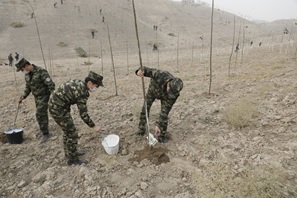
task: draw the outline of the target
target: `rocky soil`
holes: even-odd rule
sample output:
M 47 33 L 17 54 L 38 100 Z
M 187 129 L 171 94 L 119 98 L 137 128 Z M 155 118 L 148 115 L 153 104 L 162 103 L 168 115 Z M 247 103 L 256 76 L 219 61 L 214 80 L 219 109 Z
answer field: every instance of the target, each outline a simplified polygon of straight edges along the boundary
M 74 46 L 81 46 L 87 49 L 90 35 L 72 24 L 70 8 L 81 9 L 83 21 L 76 22 L 86 29 L 96 25 L 106 31 L 99 23 L 91 25 L 85 21 L 92 21 L 84 11 L 88 10 L 86 4 L 69 5 L 70 0 L 64 0 L 66 10 L 54 10 L 65 15 L 52 15 L 50 11 L 54 9 L 50 1 L 33 4 L 40 19 L 52 18 L 48 22 L 51 31 L 46 31 L 45 23 L 39 26 L 46 41 L 53 44 L 49 48 L 59 50 L 49 61 L 46 57 L 47 68 L 57 86 L 69 79 L 84 79 L 90 70 L 103 74 L 105 87 L 92 94 L 88 102 L 89 113 L 95 123 L 102 127 L 100 134 L 87 127 L 80 118 L 76 106 L 72 107 L 72 115 L 79 132 L 79 148 L 87 153 L 81 158 L 89 161 L 88 165 L 68 166 L 64 158 L 61 130 L 50 117 L 50 140 L 44 144 L 39 144 L 40 133 L 35 118 L 35 106 L 33 97 L 29 96 L 20 107 L 15 125 L 14 120 L 16 116 L 18 99 L 24 88 L 24 76 L 7 66 L 1 66 L 0 93 L 0 140 L 0 198 L 21 197 L 35 198 L 43 197 L 52 198 L 56 197 L 145 198 L 158 198 L 269 197 L 289 198 L 297 196 L 297 180 L 296 91 L 296 42 L 287 35 L 281 40 L 281 36 L 267 34 L 265 27 L 251 23 L 251 33 L 246 33 L 246 44 L 252 37 L 256 43 L 264 41 L 262 46 L 245 46 L 244 52 L 233 53 L 230 69 L 230 76 L 228 71 L 231 48 L 232 38 L 231 29 L 223 21 L 232 20 L 232 16 L 225 13 L 218 17 L 217 33 L 224 31 L 225 35 L 216 34 L 212 60 L 212 81 L 210 90 L 208 34 L 204 34 L 206 43 L 197 40 L 198 33 L 191 37 L 191 32 L 199 31 L 192 22 L 187 25 L 177 13 L 194 16 L 193 6 L 162 4 L 153 7 L 159 11 L 136 4 L 142 8 L 141 23 L 143 28 L 140 34 L 145 34 L 152 41 L 156 41 L 156 34 L 145 30 L 152 27 L 155 14 L 150 15 L 144 13 L 170 12 L 166 9 L 171 6 L 172 15 L 158 16 L 165 28 L 160 33 L 158 42 L 162 43 L 159 52 L 151 52 L 149 45 L 142 45 L 142 59 L 144 65 L 169 71 L 184 80 L 184 87 L 179 98 L 170 113 L 168 132 L 171 138 L 167 144 L 157 144 L 151 149 L 146 138 L 132 135 L 137 131 L 140 111 L 143 103 L 143 92 L 140 78 L 134 75 L 134 71 L 139 65 L 139 58 L 135 45 L 127 55 L 125 41 L 114 50 L 114 70 L 108 49 L 102 58 L 99 54 L 99 40 L 96 46 L 97 52 L 86 58 L 77 57 L 73 51 Z M 23 21 L 28 25 L 21 31 L 10 28 L 1 30 L 1 42 L 8 43 L 11 34 L 21 38 L 18 44 L 13 42 L 6 51 L 1 50 L 1 58 L 5 60 L 5 55 L 19 46 L 26 47 L 21 56 L 25 55 L 34 65 L 45 66 L 40 54 L 37 43 L 29 39 L 36 39 L 34 25 L 30 18 L 30 10 L 19 9 L 15 15 L 7 15 L 6 20 L 14 21 L 23 14 L 27 14 Z M 101 143 L 108 133 L 120 135 L 120 149 L 117 155 L 107 155 Z M 20 144 L 9 144 L 3 132 L 12 127 L 24 128 L 24 142 Z M 120 6 L 125 7 L 131 4 L 117 4 L 113 1 L 103 1 L 109 12 L 106 16 L 123 17 L 124 21 L 132 18 L 127 12 L 116 16 L 112 11 L 114 7 L 121 14 Z M 181 35 L 181 46 L 177 60 L 176 37 L 166 35 L 171 32 L 178 34 L 175 24 L 182 23 L 184 36 Z M 115 40 L 126 40 L 135 41 L 131 34 L 136 34 L 127 26 L 129 36 L 122 37 L 117 34 L 120 22 L 111 26 L 112 37 L 118 35 Z M 156 101 L 151 109 L 150 126 L 152 132 L 160 110 L 160 102 Z M 15 5 L 27 6 L 26 1 L 0 1 L 11 9 Z M 59 35 L 56 31 L 60 32 L 61 40 L 69 44 L 66 48 L 57 47 L 58 40 L 53 39 Z M 202 18 L 200 27 L 207 29 L 207 17 Z M 55 29 L 52 20 L 60 23 L 59 28 Z M 192 49 L 193 39 L 199 43 Z M 65 34 L 61 34 L 63 25 L 68 24 L 64 30 Z M 109 49 L 106 39 L 103 48 Z M 145 78 L 145 87 L 148 87 L 149 80 Z M 71 35 L 78 40 L 75 44 Z M 206 12 L 206 8 L 197 7 L 203 11 Z M 271 29 L 276 30 L 276 22 Z

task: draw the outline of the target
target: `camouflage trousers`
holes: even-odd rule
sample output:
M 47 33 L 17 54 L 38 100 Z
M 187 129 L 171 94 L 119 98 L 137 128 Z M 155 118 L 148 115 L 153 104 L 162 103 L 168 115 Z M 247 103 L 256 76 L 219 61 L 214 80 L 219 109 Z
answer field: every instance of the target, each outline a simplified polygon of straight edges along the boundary
M 54 108 L 52 104 L 50 102 L 49 104 L 49 110 L 51 115 L 57 124 L 60 126 L 64 133 L 63 134 L 63 140 L 65 157 L 70 160 L 74 160 L 78 159 L 77 149 L 78 139 L 78 132 L 77 132 L 70 113 L 70 109 L 64 109 Z
M 165 136 L 167 132 L 168 120 L 168 115 L 172 108 L 172 107 L 177 99 L 170 99 L 164 100 L 166 99 L 161 99 L 161 111 L 159 115 L 159 117 L 156 123 L 158 127 L 159 127 L 161 132 L 161 136 Z M 145 109 L 145 105 L 143 105 L 142 110 L 140 114 L 139 130 L 144 133 L 146 130 L 146 120 Z M 148 117 L 152 105 L 156 98 L 152 95 L 148 93 L 146 97 L 147 107 Z
M 36 119 L 39 125 L 40 129 L 42 133 L 43 134 L 47 134 L 49 133 L 48 128 L 48 124 L 49 120 L 48 115 L 48 107 L 49 95 L 45 95 L 47 96 L 35 96 L 36 114 Z

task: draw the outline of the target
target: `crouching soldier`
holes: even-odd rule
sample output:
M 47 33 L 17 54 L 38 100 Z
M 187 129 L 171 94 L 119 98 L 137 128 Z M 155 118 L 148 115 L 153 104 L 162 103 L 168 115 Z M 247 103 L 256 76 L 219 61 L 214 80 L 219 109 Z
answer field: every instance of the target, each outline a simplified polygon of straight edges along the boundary
M 78 137 L 78 133 L 74 125 L 73 120 L 70 113 L 71 105 L 76 104 L 79 110 L 80 116 L 83 121 L 90 127 L 94 129 L 96 132 L 100 132 L 100 127 L 94 124 L 94 123 L 88 114 L 87 103 L 88 99 L 90 95 L 89 92 L 95 92 L 99 86 L 103 86 L 102 80 L 104 80 L 102 76 L 94 72 L 90 71 L 88 76 L 85 79 L 85 81 L 77 80 L 70 80 L 59 86 L 52 94 L 49 101 L 49 111 L 56 123 L 60 126 L 64 133 L 63 136 L 64 150 L 68 165 L 80 165 L 83 163 L 88 163 L 87 161 L 79 159 L 79 155 L 84 154 L 77 151 Z

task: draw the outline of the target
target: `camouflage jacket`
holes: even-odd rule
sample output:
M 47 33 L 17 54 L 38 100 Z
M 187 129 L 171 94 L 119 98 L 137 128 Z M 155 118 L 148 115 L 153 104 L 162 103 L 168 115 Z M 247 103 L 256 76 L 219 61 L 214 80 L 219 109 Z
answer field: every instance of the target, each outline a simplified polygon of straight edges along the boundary
M 25 78 L 26 84 L 23 96 L 25 99 L 32 91 L 32 93 L 35 97 L 42 96 L 50 95 L 54 90 L 55 89 L 55 85 L 48 73 L 47 70 L 44 69 L 35 65 L 33 65 L 33 71 L 27 74 L 25 74 Z
M 146 67 L 143 67 L 145 77 L 149 77 L 151 78 L 148 90 L 148 94 L 152 94 L 155 98 L 160 99 L 176 99 L 179 95 L 179 93 L 176 94 L 174 98 L 170 98 L 168 97 L 167 88 L 166 84 L 171 80 L 174 79 L 174 76 L 168 72 Z
M 93 121 L 91 119 L 88 114 L 87 103 L 87 101 L 90 95 L 88 91 L 88 89 L 86 83 L 80 80 L 70 80 L 62 84 L 52 93 L 50 101 L 51 101 L 51 105 L 50 103 L 51 108 L 59 110 L 60 109 L 65 109 L 70 111 L 70 106 L 74 104 L 77 104 L 81 118 L 89 127 L 94 127 L 95 125 Z

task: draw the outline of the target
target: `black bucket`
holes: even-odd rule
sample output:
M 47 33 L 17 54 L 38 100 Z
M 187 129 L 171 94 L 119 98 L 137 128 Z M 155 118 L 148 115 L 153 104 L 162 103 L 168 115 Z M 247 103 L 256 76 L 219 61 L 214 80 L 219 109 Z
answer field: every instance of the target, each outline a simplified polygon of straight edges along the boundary
M 23 128 L 12 128 L 14 129 L 10 129 L 6 131 L 5 132 L 7 139 L 8 142 L 12 144 L 21 144 L 23 141 Z

